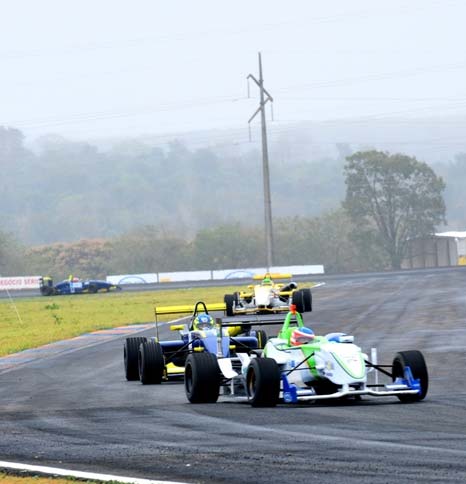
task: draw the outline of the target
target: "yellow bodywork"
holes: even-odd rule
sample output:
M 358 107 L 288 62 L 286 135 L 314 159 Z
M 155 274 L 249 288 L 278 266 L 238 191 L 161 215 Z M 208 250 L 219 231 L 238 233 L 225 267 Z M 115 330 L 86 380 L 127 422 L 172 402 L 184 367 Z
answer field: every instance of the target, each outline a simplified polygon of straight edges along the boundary
M 174 314 L 193 313 L 194 309 L 194 305 L 175 305 L 171 306 L 165 306 L 159 307 L 155 306 L 154 309 L 156 317 L 159 315 Z M 225 303 L 212 303 L 207 305 L 206 306 L 208 311 L 225 311 Z
M 176 366 L 176 365 L 172 363 L 168 363 L 166 366 L 166 377 L 170 376 L 183 375 L 184 375 L 184 367 Z
M 255 275 L 253 276 L 253 280 L 262 280 L 267 277 L 267 278 L 272 279 L 288 279 L 292 278 L 292 274 L 288 273 L 265 273 L 267 274 L 259 275 Z

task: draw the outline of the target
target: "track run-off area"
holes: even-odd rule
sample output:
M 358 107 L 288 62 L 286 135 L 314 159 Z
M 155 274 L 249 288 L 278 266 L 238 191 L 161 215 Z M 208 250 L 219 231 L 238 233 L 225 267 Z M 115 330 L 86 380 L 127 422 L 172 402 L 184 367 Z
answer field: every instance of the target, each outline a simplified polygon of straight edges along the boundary
M 123 342 L 128 332 L 116 331 L 109 337 L 93 340 L 82 338 L 84 343 L 0 370 L 0 460 L 107 474 L 193 483 L 285 483 L 290 482 L 359 483 L 466 482 L 466 268 L 445 269 L 319 278 L 327 283 L 313 291 L 314 312 L 305 315 L 305 323 L 319 335 L 340 330 L 354 335 L 356 343 L 369 353 L 372 347 L 378 348 L 379 363 L 390 364 L 396 351 L 415 349 L 423 351 L 429 369 L 430 385 L 426 400 L 415 404 L 402 404 L 394 397 L 380 399 L 365 397 L 360 401 L 279 405 L 275 408 L 252 408 L 245 402 L 219 400 L 218 404 L 192 405 L 187 402 L 182 381 L 150 386 L 125 381 L 123 367 Z M 160 335 L 162 340 L 176 337 L 163 323 Z M 154 336 L 154 328 L 146 328 L 140 335 Z

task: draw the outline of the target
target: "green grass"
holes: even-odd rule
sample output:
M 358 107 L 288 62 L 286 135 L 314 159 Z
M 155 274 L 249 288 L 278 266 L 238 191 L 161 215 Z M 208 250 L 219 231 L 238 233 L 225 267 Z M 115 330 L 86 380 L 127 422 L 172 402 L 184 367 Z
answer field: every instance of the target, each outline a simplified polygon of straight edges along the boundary
M 224 288 L 213 289 L 200 289 L 166 290 L 154 292 L 123 292 L 105 294 L 43 297 L 14 300 L 14 304 L 8 300 L 1 300 L 0 305 L 0 356 L 43 345 L 52 342 L 77 336 L 95 330 L 110 328 L 128 324 L 144 323 L 154 321 L 154 305 L 189 304 L 201 299 L 207 302 L 219 302 L 223 300 Z
M 14 299 L 14 304 L 8 299 L 0 299 L 0 356 L 3 356 L 49 343 L 77 336 L 91 331 L 154 321 L 154 306 L 186 304 L 193 304 L 197 301 L 201 300 L 207 303 L 222 302 L 224 294 L 241 290 L 245 286 L 232 286 L 228 287 L 163 290 L 152 292 L 122 292 L 105 294 L 41 297 L 22 299 Z M 158 318 L 162 320 L 174 319 L 176 314 Z M 312 284 L 300 284 L 300 288 L 308 286 Z
M 0 484 L 98 484 L 103 481 L 95 481 L 80 479 L 61 477 L 50 476 L 48 477 L 41 475 L 42 476 L 27 475 L 25 476 L 12 473 L 4 472 L 0 472 Z M 116 483 L 118 481 L 112 481 Z

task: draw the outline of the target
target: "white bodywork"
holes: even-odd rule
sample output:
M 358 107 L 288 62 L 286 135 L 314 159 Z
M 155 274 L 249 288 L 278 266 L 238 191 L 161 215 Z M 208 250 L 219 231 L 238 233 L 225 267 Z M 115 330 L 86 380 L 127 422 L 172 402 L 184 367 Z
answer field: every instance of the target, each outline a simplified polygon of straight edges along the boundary
M 278 297 L 278 292 L 275 291 L 272 286 L 255 286 L 254 291 L 255 306 L 264 306 L 266 307 L 270 305 L 277 305 L 281 302 Z
M 331 342 L 321 345 L 319 350 L 314 353 L 315 365 L 318 375 L 312 373 L 307 362 L 302 362 L 307 358 L 301 347 L 291 348 L 288 346 L 286 341 L 278 338 L 272 338 L 268 342 L 264 350 L 267 356 L 274 359 L 285 371 L 296 370 L 291 372 L 288 376 L 290 383 L 294 383 L 300 386 L 311 382 L 320 377 L 325 378 L 338 385 L 351 384 L 365 382 L 367 378 L 364 356 L 359 347 L 351 343 L 339 343 Z

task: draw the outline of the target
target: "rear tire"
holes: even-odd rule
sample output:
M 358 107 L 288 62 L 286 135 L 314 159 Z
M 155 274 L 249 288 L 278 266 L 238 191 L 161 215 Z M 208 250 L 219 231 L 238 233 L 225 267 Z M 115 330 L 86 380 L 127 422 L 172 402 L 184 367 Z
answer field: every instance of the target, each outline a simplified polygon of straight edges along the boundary
M 164 375 L 165 365 L 164 361 L 163 350 L 159 342 L 152 341 L 141 342 L 138 353 L 138 364 L 139 378 L 142 384 L 160 384 Z
M 220 388 L 220 369 L 215 355 L 211 353 L 192 353 L 186 358 L 185 373 L 185 387 L 186 395 L 190 403 L 215 403 L 218 399 Z
M 420 351 L 416 350 L 402 351 L 396 354 L 392 364 L 392 375 L 393 381 L 398 377 L 404 378 L 404 370 L 406 366 L 410 367 L 413 377 L 420 380 L 421 388 L 421 392 L 416 395 L 398 395 L 399 400 L 404 403 L 410 403 L 422 400 L 425 398 L 428 390 L 428 372 L 424 357 Z
M 304 301 L 303 293 L 299 290 L 300 291 L 295 291 L 292 295 L 292 302 L 296 307 L 296 311 L 302 314 L 303 313 L 305 312 L 305 308 Z
M 233 316 L 234 314 L 234 310 L 235 296 L 231 294 L 227 294 L 224 296 L 224 300 L 226 307 L 226 315 L 229 316 Z
M 304 309 L 305 312 L 311 312 L 312 310 L 312 296 L 311 289 L 309 288 L 303 288 L 305 289 L 301 289 L 302 295 L 303 295 Z
M 280 371 L 278 365 L 274 359 L 270 358 L 253 358 L 248 368 L 246 382 L 249 401 L 253 407 L 273 407 L 277 405 L 279 399 L 280 387 Z
M 124 358 L 125 376 L 128 381 L 135 381 L 139 379 L 138 360 L 138 356 L 139 348 L 140 344 L 147 341 L 147 338 L 143 337 L 131 337 L 126 339 L 124 346 Z

